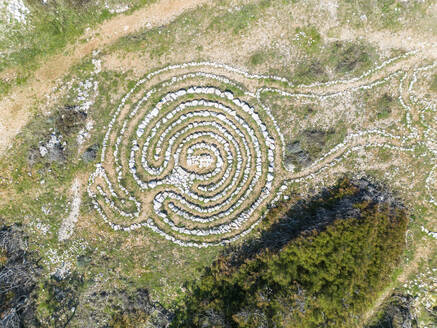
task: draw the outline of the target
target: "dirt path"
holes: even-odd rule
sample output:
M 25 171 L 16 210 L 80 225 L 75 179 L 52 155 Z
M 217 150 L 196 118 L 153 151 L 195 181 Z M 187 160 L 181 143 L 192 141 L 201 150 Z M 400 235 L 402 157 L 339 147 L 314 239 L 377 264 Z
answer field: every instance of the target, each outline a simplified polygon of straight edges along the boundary
M 419 264 L 421 260 L 426 260 L 434 249 L 425 243 L 420 245 L 416 251 L 413 259 L 408 264 L 404 266 L 404 269 L 396 281 L 396 285 L 400 285 L 405 283 L 408 279 L 411 274 L 417 271 Z M 363 322 L 367 323 L 373 316 L 377 311 L 385 300 L 393 291 L 394 287 L 392 288 L 387 288 L 375 301 L 371 309 L 363 315 Z
M 67 56 L 60 54 L 47 59 L 35 73 L 33 78 L 23 86 L 18 87 L 8 96 L 0 100 L 0 156 L 6 149 L 12 139 L 28 121 L 37 102 L 50 92 L 55 85 L 57 79 L 61 78 L 74 65 L 93 51 L 113 42 L 121 37 L 145 27 L 154 27 L 166 24 L 184 12 L 211 1 L 212 0 L 161 0 L 147 7 L 134 12 L 130 15 L 123 15 L 115 17 L 102 24 L 98 28 L 88 32 L 81 38 L 88 40 L 84 43 L 77 43 L 68 47 L 64 52 L 71 54 Z
M 404 30 L 395 32 L 385 31 L 368 31 L 364 30 L 356 31 L 351 29 L 343 28 L 340 32 L 338 37 L 331 39 L 334 40 L 342 40 L 346 41 L 351 40 L 362 39 L 372 44 L 376 44 L 381 49 L 402 49 L 408 51 L 418 50 L 421 56 L 432 59 L 437 59 L 437 35 L 430 33 L 432 32 L 419 34 L 416 32 L 409 30 Z

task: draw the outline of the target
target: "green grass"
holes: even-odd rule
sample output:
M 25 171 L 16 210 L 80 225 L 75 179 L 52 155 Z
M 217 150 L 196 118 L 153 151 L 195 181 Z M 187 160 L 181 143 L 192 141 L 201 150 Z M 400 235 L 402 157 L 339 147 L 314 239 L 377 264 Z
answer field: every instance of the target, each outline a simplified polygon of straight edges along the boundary
M 147 52 L 152 59 L 157 59 L 169 52 L 171 48 L 175 46 L 175 37 L 171 30 L 164 28 L 158 27 L 151 30 L 146 31 L 124 37 L 117 41 L 113 48 L 123 48 L 127 52 L 134 52 L 136 51 Z M 148 48 L 144 47 L 144 43 L 148 45 Z
M 65 48 L 67 44 L 71 44 L 77 41 L 87 27 L 93 28 L 98 24 L 115 15 L 110 13 L 99 1 L 95 4 L 83 2 L 75 2 L 66 0 L 62 0 L 55 3 L 50 1 L 48 5 L 33 1 L 28 5 L 32 12 L 30 21 L 25 28 L 17 29 L 6 32 L 6 39 L 0 42 L 0 50 L 6 50 L 7 55 L 5 60 L 0 61 L 0 72 L 12 66 L 17 72 L 17 77 L 6 84 L 3 80 L 0 84 L 0 97 L 6 95 L 13 86 L 22 84 L 31 76 L 33 71 L 47 58 L 54 54 L 59 53 Z M 130 3 L 131 12 L 156 0 L 137 0 Z
M 177 247 L 145 228 L 130 234 L 112 231 L 97 215 L 84 191 L 81 209 L 81 219 L 85 220 L 84 229 L 79 226 L 73 237 L 73 241 L 85 241 L 86 250 L 70 254 L 74 269 L 87 276 L 90 284 L 101 275 L 106 282 L 97 288 L 103 289 L 126 288 L 149 288 L 153 299 L 167 305 L 171 305 L 173 300 L 184 295 L 183 282 L 193 282 L 201 276 L 199 269 L 210 265 L 220 252 L 222 248 L 213 248 L 198 250 Z M 44 261 L 48 261 L 49 251 L 66 252 L 71 245 L 70 241 L 62 244 L 57 241 L 57 232 L 64 217 L 68 214 L 69 188 L 74 177 L 80 175 L 87 176 L 94 168 L 93 163 L 84 164 L 76 154 L 75 136 L 66 137 L 69 147 L 67 163 L 61 164 L 52 163 L 42 160 L 30 168 L 27 161 L 28 151 L 46 137 L 48 129 L 56 125 L 55 112 L 64 105 L 74 105 L 77 97 L 77 81 L 67 93 L 51 110 L 53 114 L 48 116 L 35 116 L 30 124 L 21 132 L 8 156 L 1 159 L 0 174 L 13 177 L 13 184 L 0 184 L 0 193 L 11 192 L 12 196 L 8 203 L 2 202 L 0 208 L 0 216 L 6 223 L 23 222 L 31 232 L 29 243 L 33 249 L 40 252 Z M 230 12 L 226 9 L 202 7 L 182 15 L 169 25 L 136 33 L 122 39 L 102 51 L 103 55 L 121 50 L 134 54 L 138 52 L 148 56 L 162 66 L 172 59 L 172 54 L 186 51 L 188 60 L 208 59 L 208 46 L 195 44 L 203 35 L 208 42 L 219 32 L 226 39 L 235 42 L 261 20 L 266 11 L 272 9 L 269 2 L 258 2 L 245 5 Z M 361 42 L 326 43 L 315 26 L 305 25 L 296 31 L 305 31 L 306 37 L 293 44 L 293 50 L 301 49 L 302 58 L 293 73 L 287 71 L 288 67 L 276 71 L 280 75 L 292 76 L 295 84 L 325 81 L 342 76 L 355 76 L 372 67 L 379 59 L 375 49 L 371 45 Z M 18 48 L 12 55 L 13 62 L 1 63 L 3 69 L 14 66 L 18 72 L 18 78 L 12 82 L 0 81 L 0 95 L 5 94 L 16 84 L 24 83 L 38 65 L 51 54 L 58 53 L 69 43 L 79 38 L 88 22 L 95 24 L 109 17 L 108 13 L 90 17 L 95 11 L 80 15 L 81 9 L 65 6 L 58 17 L 49 12 L 40 17 L 48 17 L 48 25 L 44 27 L 37 25 L 34 35 L 24 35 L 25 47 L 22 53 Z M 99 95 L 90 113 L 90 118 L 96 122 L 89 144 L 101 144 L 106 126 L 122 95 L 137 82 L 134 72 L 121 73 L 114 71 L 104 71 L 95 78 L 99 81 Z M 285 132 L 301 127 L 302 120 L 313 120 L 332 105 L 295 105 L 294 100 L 286 99 L 272 108 L 276 114 L 292 110 L 298 119 L 291 126 L 283 120 L 277 120 Z M 264 66 L 281 65 L 283 58 L 275 47 L 263 46 L 242 59 L 242 63 L 265 74 Z M 317 156 L 341 142 L 354 123 L 337 116 L 331 123 L 336 133 L 328 135 L 322 150 L 317 147 L 308 148 L 312 155 Z M 391 119 L 392 103 L 384 96 L 376 98 L 373 89 L 368 95 L 372 114 L 380 119 Z M 74 78 L 78 81 L 88 79 L 93 68 L 88 56 L 81 63 L 72 68 L 64 83 Z M 424 207 L 417 210 L 421 213 L 413 219 L 414 241 L 424 237 L 420 229 L 434 213 L 432 209 Z M 361 169 L 356 152 L 340 163 L 351 170 Z M 383 162 L 396 159 L 396 153 L 381 149 L 375 152 Z M 47 235 L 34 230 L 30 223 L 40 222 L 50 227 Z M 41 309 L 44 317 L 53 306 L 43 301 L 49 296 L 42 294 Z M 391 183 L 382 170 L 374 170 L 375 175 Z M 51 214 L 45 215 L 41 208 L 45 204 L 51 204 Z M 86 254 L 90 260 L 76 264 L 76 257 Z M 427 198 L 422 186 L 415 190 L 422 193 L 418 202 L 422 202 Z M 437 93 L 437 75 L 434 76 L 430 89 Z M 388 16 L 395 5 L 388 3 L 384 9 Z M 415 156 L 425 153 L 424 147 L 416 147 Z M 414 167 L 415 170 L 430 170 L 422 164 Z M 153 63 L 146 63 L 148 70 L 154 71 Z M 294 183 L 295 190 L 300 190 L 303 184 Z M 243 92 L 235 88 L 234 93 L 238 97 Z M 408 250 L 403 256 L 412 257 L 412 251 Z M 395 122 L 392 126 L 396 133 L 399 122 Z M 49 268 L 44 264 L 44 272 L 48 273 Z M 394 171 L 396 167 L 392 166 L 386 171 Z M 15 42 L 22 37 L 16 34 Z M 151 2 L 141 0 L 141 5 Z M 108 314 L 113 310 L 108 305 Z
M 221 32 L 231 30 L 233 34 L 237 34 L 245 30 L 255 22 L 262 17 L 263 10 L 264 10 L 271 6 L 272 2 L 269 0 L 263 0 L 243 5 L 239 7 L 235 7 L 231 10 L 215 17 L 210 24 L 210 28 Z
M 298 47 L 304 50 L 308 54 L 313 54 L 319 51 L 322 44 L 322 38 L 320 34 L 315 26 L 305 26 L 296 28 L 293 40 L 293 43 Z
M 379 148 L 378 151 L 378 157 L 384 162 L 390 161 L 391 160 L 393 156 L 392 152 L 388 149 L 383 148 Z
M 266 63 L 267 62 L 274 60 L 276 57 L 276 53 L 271 50 L 258 50 L 250 56 L 248 62 L 248 66 L 250 66 L 255 67 Z
M 432 80 L 430 86 L 430 90 L 436 93 L 437 93 L 437 74 L 434 74 L 432 78 Z
M 374 64 L 376 57 L 375 49 L 369 44 L 362 42 L 344 42 L 336 41 L 328 45 L 328 63 L 339 73 L 353 73 L 357 75 L 369 69 Z
M 385 94 L 377 99 L 375 105 L 377 113 L 377 119 L 381 120 L 382 119 L 386 119 L 390 116 L 392 111 L 392 107 L 395 105 L 396 101 L 393 97 L 386 93 Z

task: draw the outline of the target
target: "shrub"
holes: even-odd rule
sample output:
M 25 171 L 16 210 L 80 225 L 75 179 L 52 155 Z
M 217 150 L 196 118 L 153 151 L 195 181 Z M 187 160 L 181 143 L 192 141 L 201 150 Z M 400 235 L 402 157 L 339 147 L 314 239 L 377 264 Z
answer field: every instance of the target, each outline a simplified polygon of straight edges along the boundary
M 263 247 L 245 258 L 235 261 L 240 256 L 233 254 L 220 257 L 211 267 L 206 268 L 200 280 L 188 286 L 188 296 L 183 299 L 173 322 L 173 327 L 352 327 L 358 325 L 360 316 L 370 305 L 374 296 L 390 281 L 390 275 L 404 248 L 404 235 L 407 223 L 406 211 L 392 196 L 367 181 L 352 182 L 344 178 L 334 187 L 323 192 L 309 202 L 299 203 L 288 211 L 286 218 L 275 222 L 257 243 Z
M 329 79 L 325 68 L 321 62 L 315 59 L 311 59 L 313 60 L 300 62 L 297 66 L 293 76 L 293 81 L 297 84 L 308 84 L 317 81 L 321 82 L 325 82 Z
M 337 41 L 332 43 L 329 47 L 330 56 L 329 60 L 333 65 L 336 72 L 340 73 L 361 72 L 369 68 L 373 64 L 374 50 L 370 46 L 363 44 Z
M 380 119 L 384 119 L 389 117 L 392 111 L 392 108 L 395 102 L 395 99 L 391 96 L 386 93 L 384 95 L 377 99 L 376 103 L 377 111 L 377 118 Z

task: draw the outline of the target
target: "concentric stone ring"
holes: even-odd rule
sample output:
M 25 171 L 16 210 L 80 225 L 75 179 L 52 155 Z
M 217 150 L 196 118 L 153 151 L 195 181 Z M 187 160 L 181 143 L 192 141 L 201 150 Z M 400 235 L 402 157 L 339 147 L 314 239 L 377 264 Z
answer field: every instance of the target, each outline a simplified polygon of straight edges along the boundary
M 277 186 L 276 177 L 281 158 L 280 143 L 273 119 L 264 109 L 258 106 L 256 97 L 241 85 L 246 76 L 241 77 L 236 81 L 208 72 L 212 67 L 188 64 L 171 67 L 151 73 L 137 83 L 120 102 L 106 131 L 100 163 L 90 177 L 88 191 L 95 208 L 103 219 L 115 230 L 131 231 L 143 227 L 147 227 L 167 239 L 182 246 L 203 247 L 228 243 L 248 233 L 261 218 L 265 206 L 272 197 Z

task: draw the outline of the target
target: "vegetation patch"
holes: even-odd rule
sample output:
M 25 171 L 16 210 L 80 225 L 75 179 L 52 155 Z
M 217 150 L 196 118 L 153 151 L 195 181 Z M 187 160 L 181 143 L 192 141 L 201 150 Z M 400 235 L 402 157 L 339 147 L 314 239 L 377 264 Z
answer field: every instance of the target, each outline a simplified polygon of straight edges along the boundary
M 313 59 L 308 62 L 307 60 L 300 62 L 297 66 L 293 76 L 293 81 L 298 84 L 309 84 L 315 81 L 326 82 L 329 77 L 325 67 L 322 62 L 316 59 Z
M 210 1 L 192 10 L 198 1 L 159 1 L 152 8 L 135 13 L 136 21 L 119 16 L 104 23 L 105 35 L 96 34 L 95 24 L 120 13 L 129 12 L 152 1 L 82 0 L 5 0 L 9 11 L 14 10 L 19 23 L 0 30 L 0 96 L 12 91 L 17 97 L 2 100 L 12 106 L 0 120 L 0 134 L 6 131 L 7 139 L 18 132 L 15 142 L 7 149 L 0 165 L 0 216 L 6 224 L 21 223 L 27 250 L 16 262 L 8 249 L 0 247 L 0 279 L 18 276 L 3 273 L 17 265 L 35 262 L 33 252 L 39 253 L 33 279 L 0 296 L 0 326 L 24 327 L 164 327 L 170 325 L 191 327 L 359 327 L 384 288 L 398 287 L 403 295 L 413 295 L 414 301 L 408 305 L 420 326 L 433 326 L 435 307 L 433 288 L 434 251 L 437 173 L 435 145 L 436 65 L 426 58 L 432 51 L 426 45 L 436 27 L 432 1 L 258 1 L 236 0 Z M 414 211 L 405 234 L 405 208 L 382 187 L 367 180 L 344 181 L 319 193 L 346 172 L 355 177 L 373 176 L 401 194 L 406 205 Z M 403 302 L 395 308 L 371 324 L 394 325 L 406 313 Z M 20 116 L 14 112 L 36 111 L 31 123 L 18 133 Z M 424 244 L 433 261 L 417 262 L 415 253 Z M 38 79 L 18 88 L 44 60 Z M 393 271 L 405 240 L 408 247 L 397 270 Z M 403 281 L 406 271 L 416 266 L 419 273 Z M 68 48 L 65 68 L 58 51 Z M 47 84 L 52 74 L 65 77 Z
M 268 8 L 271 4 L 271 0 L 263 0 L 256 2 L 243 5 L 240 7 L 237 6 L 230 9 L 230 12 L 224 14 L 216 17 L 210 22 L 210 27 L 216 30 L 221 31 L 231 30 L 234 34 L 238 34 L 246 29 L 254 22 L 262 17 L 262 11 L 259 9 L 264 9 Z
M 372 300 L 389 281 L 392 270 L 397 264 L 404 248 L 404 236 L 408 219 L 405 209 L 390 194 L 365 180 L 351 181 L 343 179 L 334 187 L 323 192 L 307 203 L 297 205 L 288 210 L 285 219 L 280 219 L 264 232 L 260 241 L 256 242 L 261 248 L 252 247 L 249 258 L 233 254 L 222 257 L 204 271 L 202 278 L 189 286 L 188 296 L 181 300 L 181 307 L 173 323 L 173 327 L 246 327 L 269 326 L 290 327 L 318 327 L 322 325 L 341 327 L 358 326 L 360 316 L 371 304 Z M 247 256 L 247 251 L 243 246 L 242 252 Z
M 319 49 L 322 43 L 322 38 L 316 27 L 312 26 L 306 26 L 304 27 L 300 27 L 296 28 L 295 33 L 295 37 L 294 35 L 293 41 L 299 48 L 304 50 L 308 54 L 312 54 L 321 49 Z
M 377 99 L 375 104 L 377 116 L 377 119 L 385 119 L 389 117 L 392 111 L 393 106 L 395 105 L 396 101 L 392 96 L 386 93 L 384 95 L 378 98 Z
M 353 74 L 359 75 L 369 69 L 377 59 L 375 49 L 370 45 L 363 42 L 355 41 L 336 41 L 329 43 L 324 42 L 316 30 L 310 28 L 308 32 L 312 41 L 305 40 L 302 36 L 298 41 L 306 44 L 299 46 L 307 51 L 297 65 L 293 73 L 293 81 L 297 84 L 309 84 L 313 82 L 325 82 L 331 79 L 335 76 L 341 76 Z M 301 31 L 297 35 L 307 34 Z
M 430 86 L 430 90 L 436 93 L 437 93 L 437 74 L 434 74 L 432 78 L 432 80 Z
M 65 276 L 63 275 L 56 274 L 42 283 L 38 292 L 38 300 L 37 317 L 40 324 L 47 327 L 67 327 L 74 316 L 79 303 L 79 296 L 84 284 L 83 278 L 76 272 L 74 272 Z
M 286 154 L 285 161 L 286 165 L 290 163 L 298 167 L 307 167 L 319 157 L 322 152 L 326 147 L 327 142 L 337 133 L 333 130 L 324 131 L 322 130 L 310 129 L 302 132 L 300 136 L 297 137 L 295 141 L 291 142 L 286 145 Z
M 362 72 L 368 69 L 373 64 L 374 60 L 374 50 L 370 46 L 358 43 L 348 42 L 344 42 L 336 41 L 329 45 L 328 49 L 329 55 L 328 61 L 334 68 L 338 73 Z

